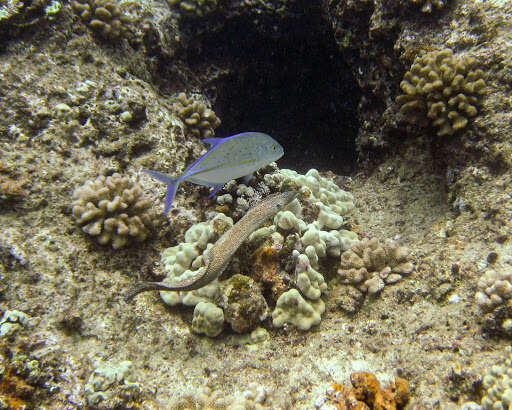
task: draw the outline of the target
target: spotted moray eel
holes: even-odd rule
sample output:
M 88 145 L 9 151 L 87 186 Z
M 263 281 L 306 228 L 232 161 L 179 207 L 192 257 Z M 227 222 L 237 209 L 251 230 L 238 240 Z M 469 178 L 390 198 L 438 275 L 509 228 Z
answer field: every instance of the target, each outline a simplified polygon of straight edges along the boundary
M 161 282 L 142 282 L 138 283 L 124 295 L 126 302 L 131 301 L 134 297 L 140 293 L 153 290 L 170 291 L 188 291 L 198 289 L 210 283 L 221 275 L 235 252 L 248 237 L 253 232 L 261 226 L 264 222 L 286 206 L 297 196 L 298 191 L 287 191 L 270 195 L 253 207 L 235 224 L 219 238 L 208 254 L 208 263 L 207 267 L 202 274 L 168 285 Z

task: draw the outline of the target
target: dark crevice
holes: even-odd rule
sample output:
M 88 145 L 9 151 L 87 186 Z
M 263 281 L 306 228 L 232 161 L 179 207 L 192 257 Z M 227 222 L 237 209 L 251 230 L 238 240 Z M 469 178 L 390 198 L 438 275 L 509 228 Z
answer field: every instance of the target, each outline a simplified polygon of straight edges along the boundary
M 222 120 L 222 124 L 216 131 L 217 136 L 226 136 L 249 130 L 266 132 L 278 140 L 285 148 L 285 155 L 279 162 L 280 167 L 287 167 L 303 172 L 313 167 L 323 171 L 331 170 L 340 174 L 347 174 L 353 171 L 356 159 L 357 110 L 360 94 L 358 87 L 336 46 L 333 36 L 319 10 L 304 11 L 302 17 L 291 19 L 279 26 L 279 33 L 261 27 L 262 22 L 256 27 L 249 16 L 233 18 L 223 24 L 220 31 L 205 33 L 200 39 L 202 54 L 190 55 L 187 62 L 198 70 L 208 64 L 229 68 L 230 74 L 217 83 L 214 109 Z

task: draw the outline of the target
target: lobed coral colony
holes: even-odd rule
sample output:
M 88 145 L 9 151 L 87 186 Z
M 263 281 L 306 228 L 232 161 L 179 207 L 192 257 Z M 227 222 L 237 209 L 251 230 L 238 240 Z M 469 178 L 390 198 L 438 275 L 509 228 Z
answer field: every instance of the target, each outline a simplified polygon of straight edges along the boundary
M 342 283 L 355 285 L 362 291 L 373 296 L 383 290 L 385 285 L 394 283 L 402 279 L 403 276 L 410 274 L 415 267 L 409 259 L 409 251 L 407 247 L 398 247 L 392 240 L 387 240 L 382 244 L 375 238 L 358 241 L 352 244 L 350 249 L 342 254 L 338 274 L 341 279 Z
M 173 105 L 173 109 L 176 116 L 183 122 L 185 136 L 194 136 L 200 138 L 208 138 L 214 136 L 214 130 L 220 125 L 221 121 L 216 115 L 214 111 L 207 107 L 205 103 L 191 96 L 187 97 L 186 93 L 180 93 L 177 97 L 176 101 Z
M 131 21 L 129 17 L 125 15 L 115 1 L 107 0 L 73 0 L 71 3 L 72 8 L 88 26 L 102 37 L 106 39 L 117 39 L 126 32 Z
M 474 58 L 465 56 L 461 57 L 454 55 L 451 49 L 437 50 L 416 58 L 409 71 L 405 74 L 400 86 L 404 94 L 397 97 L 396 101 L 401 105 L 400 111 L 408 120 L 413 122 L 418 119 L 427 119 L 436 130 L 437 136 L 449 136 L 466 127 L 470 119 L 478 115 L 478 107 L 485 90 L 484 72 L 476 68 L 477 62 Z
M 483 393 L 484 394 L 481 402 L 483 410 L 508 409 L 512 406 L 512 378 L 511 374 L 512 364 L 512 352 L 509 347 L 506 352 L 506 356 L 498 363 L 492 366 L 485 374 L 482 381 Z
M 96 239 L 99 244 L 104 245 L 111 244 L 114 249 L 118 249 L 133 241 L 144 241 L 149 235 L 153 226 L 152 215 L 148 210 L 151 206 L 150 202 L 143 197 L 141 187 L 128 177 L 117 174 L 107 177 L 101 175 L 94 180 L 86 182 L 83 186 L 76 189 L 72 206 L 72 214 L 76 222 L 84 232 Z

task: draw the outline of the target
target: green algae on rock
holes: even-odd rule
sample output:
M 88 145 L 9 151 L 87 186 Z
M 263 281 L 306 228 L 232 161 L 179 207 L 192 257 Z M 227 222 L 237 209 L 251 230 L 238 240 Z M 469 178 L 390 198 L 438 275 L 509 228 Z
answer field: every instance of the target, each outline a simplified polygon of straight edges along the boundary
M 406 121 L 428 120 L 436 130 L 437 136 L 447 136 L 452 135 L 466 127 L 470 119 L 478 115 L 478 107 L 486 86 L 483 71 L 475 68 L 477 60 L 469 56 L 456 57 L 451 49 L 444 49 L 439 51 L 434 51 L 416 58 L 409 71 L 405 74 L 400 86 L 404 94 L 395 98 Z

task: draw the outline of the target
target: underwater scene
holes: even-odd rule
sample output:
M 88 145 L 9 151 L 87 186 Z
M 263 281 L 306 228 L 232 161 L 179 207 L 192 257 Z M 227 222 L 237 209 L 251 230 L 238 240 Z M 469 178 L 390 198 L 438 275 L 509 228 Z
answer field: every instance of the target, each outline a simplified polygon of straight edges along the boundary
M 512 0 L 0 0 L 0 409 L 347 410 L 439 409 L 512 410 Z

